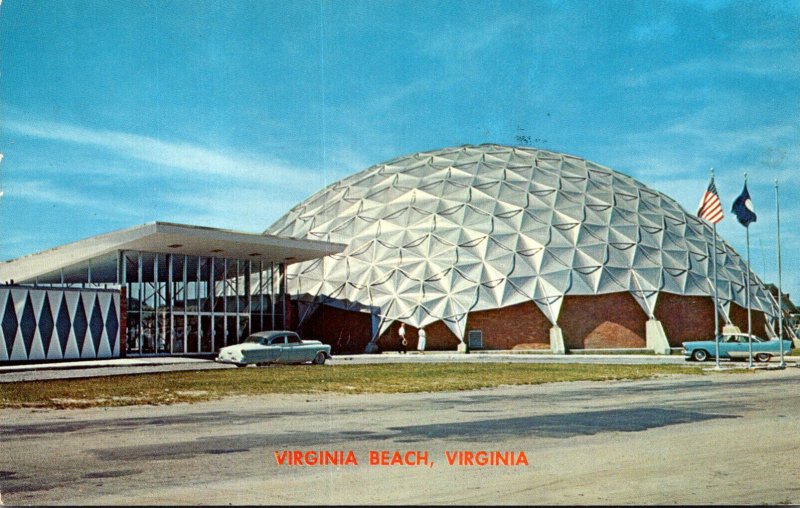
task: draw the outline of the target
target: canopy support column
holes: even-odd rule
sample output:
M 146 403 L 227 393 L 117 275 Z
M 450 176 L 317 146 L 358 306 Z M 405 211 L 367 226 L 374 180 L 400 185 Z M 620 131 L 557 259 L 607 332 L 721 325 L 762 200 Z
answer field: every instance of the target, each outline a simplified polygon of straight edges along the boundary
M 669 343 L 661 322 L 655 319 L 649 319 L 646 324 L 646 347 L 654 351 L 655 354 L 660 354 L 669 355 L 671 351 Z
M 562 329 L 556 325 L 555 325 L 550 328 L 549 335 L 551 352 L 554 354 L 566 354 L 566 349 L 564 341 Z

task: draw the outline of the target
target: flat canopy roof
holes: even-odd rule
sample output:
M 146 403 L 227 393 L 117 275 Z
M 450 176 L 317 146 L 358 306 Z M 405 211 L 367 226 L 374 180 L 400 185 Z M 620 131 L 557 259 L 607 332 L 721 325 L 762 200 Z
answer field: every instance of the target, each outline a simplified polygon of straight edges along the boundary
M 92 265 L 92 277 L 94 282 L 114 282 L 116 275 L 116 252 L 122 250 L 209 257 L 245 259 L 254 261 L 292 263 L 309 260 L 342 252 L 347 245 L 313 240 L 302 240 L 276 236 L 181 224 L 161 222 L 153 222 L 92 237 L 5 262 L 0 262 L 0 282 L 29 283 L 38 280 L 42 282 L 59 282 L 61 271 L 74 272 L 77 267 Z

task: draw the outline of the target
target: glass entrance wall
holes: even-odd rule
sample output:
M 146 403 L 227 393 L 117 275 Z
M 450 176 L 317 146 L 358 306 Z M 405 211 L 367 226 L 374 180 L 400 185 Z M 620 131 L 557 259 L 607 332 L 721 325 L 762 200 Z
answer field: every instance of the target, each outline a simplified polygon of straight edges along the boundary
M 284 264 L 233 258 L 192 256 L 134 251 L 119 252 L 118 282 L 127 290 L 127 324 L 126 343 L 128 355 L 147 354 L 190 354 L 215 353 L 223 346 L 239 343 L 250 334 L 259 331 L 285 328 Z

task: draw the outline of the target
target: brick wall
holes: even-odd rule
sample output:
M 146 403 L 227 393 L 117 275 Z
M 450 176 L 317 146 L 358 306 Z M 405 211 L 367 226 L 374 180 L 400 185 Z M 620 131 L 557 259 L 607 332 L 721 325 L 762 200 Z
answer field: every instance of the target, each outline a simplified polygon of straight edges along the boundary
M 517 346 L 533 348 L 549 348 L 549 322 L 533 302 L 527 302 L 513 306 L 486 311 L 480 311 L 469 314 L 466 330 L 482 330 L 484 349 L 511 349 Z M 455 351 L 459 343 L 458 339 L 442 321 L 426 327 L 426 350 L 436 350 Z M 399 334 L 399 323 L 393 323 L 388 331 L 381 336 L 378 343 L 382 350 L 397 351 L 400 343 Z M 416 349 L 418 341 L 418 329 L 406 325 L 406 336 L 410 350 Z
M 731 302 L 730 309 L 730 316 L 731 320 L 743 333 L 747 333 L 748 328 L 747 323 L 747 309 Z M 751 311 L 752 329 L 753 336 L 754 335 L 767 338 L 764 313 L 755 310 Z
M 282 329 L 289 330 L 296 330 L 298 327 L 299 317 L 298 306 L 297 302 L 293 301 L 289 294 L 284 296 L 286 314 L 283 319 L 285 324 Z M 276 312 L 280 312 L 281 300 L 278 298 L 277 303 Z M 281 324 L 276 320 L 276 327 L 280 328 Z
M 646 314 L 631 295 L 625 292 L 602 295 L 565 297 L 560 314 L 559 322 L 567 349 L 600 348 L 646 348 Z M 550 322 L 532 301 L 513 306 L 470 313 L 466 330 L 479 330 L 483 332 L 484 349 L 549 348 Z M 321 305 L 310 318 L 305 321 L 300 331 L 303 338 L 320 340 L 333 346 L 333 353 L 362 353 L 371 338 L 371 315 L 364 313 L 352 312 Z M 660 320 L 672 346 L 677 347 L 684 341 L 712 338 L 713 334 L 713 301 L 709 297 L 683 296 L 663 293 L 659 296 L 655 311 L 656 318 Z M 459 341 L 442 321 L 426 327 L 427 341 L 426 350 L 456 351 Z M 381 351 L 398 351 L 400 343 L 398 323 L 394 323 L 377 341 Z M 731 318 L 742 330 L 746 330 L 746 309 L 732 304 Z M 763 313 L 753 311 L 753 329 L 755 334 L 765 336 Z M 416 350 L 419 330 L 406 325 L 406 335 L 409 350 Z
M 312 315 L 305 320 L 298 331 L 303 339 L 319 340 L 332 346 L 332 354 L 339 354 L 362 353 L 371 338 L 371 318 L 370 314 L 358 312 L 348 311 L 324 305 L 320 305 Z
M 443 322 L 439 321 L 425 328 L 426 334 L 426 350 L 431 351 L 455 351 L 459 342 L 455 336 Z M 383 351 L 398 351 L 400 347 L 400 342 L 399 331 L 400 323 L 395 322 L 389 328 L 378 340 L 378 346 Z M 418 343 L 418 330 L 417 328 L 406 325 L 406 337 L 409 351 L 416 350 Z
M 579 296 L 565 296 L 558 322 L 563 334 L 566 349 L 599 348 L 642 348 L 646 346 L 645 333 L 647 316 L 633 297 L 628 292 L 601 295 Z
M 549 348 L 549 331 L 552 326 L 545 316 L 533 302 L 527 302 L 499 309 L 471 313 L 468 317 L 467 330 L 482 330 L 484 349 L 511 349 L 515 347 L 544 348 Z
M 661 322 L 671 346 L 680 347 L 682 342 L 696 340 L 706 340 L 713 339 L 714 333 L 714 307 L 713 298 L 700 296 L 684 296 L 667 293 L 661 293 L 658 297 L 655 312 L 656 318 Z M 721 319 L 720 327 L 724 324 Z

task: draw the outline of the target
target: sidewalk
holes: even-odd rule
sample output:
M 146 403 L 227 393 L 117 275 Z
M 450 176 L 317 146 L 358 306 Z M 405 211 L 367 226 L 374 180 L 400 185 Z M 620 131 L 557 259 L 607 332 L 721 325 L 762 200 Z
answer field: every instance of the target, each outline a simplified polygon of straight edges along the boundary
M 87 377 L 98 377 L 116 375 L 135 375 L 166 372 L 234 368 L 234 366 L 217 363 L 211 360 L 199 358 L 171 357 L 138 357 L 134 358 L 123 358 L 58 362 L 54 363 L 26 364 L 0 367 L 0 384 L 8 382 L 82 378 Z
M 29 363 L 12 365 L 0 366 L 0 374 L 11 372 L 18 372 L 34 370 L 38 371 L 56 369 L 79 369 L 109 367 L 120 367 L 161 365 L 184 364 L 190 363 L 197 364 L 207 363 L 208 360 L 199 358 L 179 357 L 154 356 L 149 357 L 109 358 L 111 359 L 64 361 L 60 362 L 34 363 Z
M 446 351 L 427 351 L 423 352 L 411 351 L 406 354 L 394 352 L 387 352 L 377 355 L 338 355 L 328 362 L 335 365 L 352 364 L 398 363 L 430 363 L 441 362 L 464 363 L 513 363 L 612 364 L 638 365 L 647 364 L 682 364 L 697 365 L 686 361 L 682 355 L 606 354 L 573 354 L 557 355 L 549 352 L 509 350 L 494 350 L 488 351 L 472 352 L 468 354 Z

